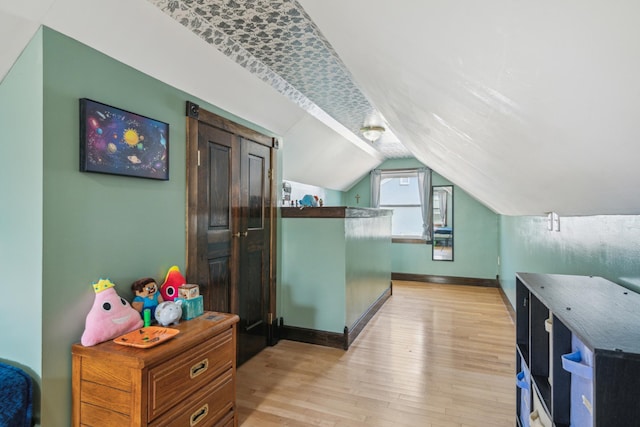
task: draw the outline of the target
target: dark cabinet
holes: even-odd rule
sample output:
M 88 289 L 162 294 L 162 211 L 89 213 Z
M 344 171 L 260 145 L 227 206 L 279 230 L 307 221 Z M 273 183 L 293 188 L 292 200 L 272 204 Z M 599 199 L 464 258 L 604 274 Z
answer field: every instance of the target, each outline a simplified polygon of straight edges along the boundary
M 640 425 L 640 407 L 638 400 L 640 385 L 640 295 L 619 285 L 599 277 L 518 273 L 516 279 L 516 337 L 518 378 L 517 397 L 517 425 L 546 425 L 551 422 L 558 427 L 587 427 L 591 426 L 610 427 Z

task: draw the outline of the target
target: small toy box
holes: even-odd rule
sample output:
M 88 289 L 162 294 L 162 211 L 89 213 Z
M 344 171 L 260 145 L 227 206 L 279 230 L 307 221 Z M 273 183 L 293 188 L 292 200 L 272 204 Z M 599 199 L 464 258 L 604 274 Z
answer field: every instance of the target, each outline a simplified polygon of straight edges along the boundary
M 204 313 L 203 306 L 203 298 L 200 294 L 197 297 L 189 299 L 182 298 L 178 298 L 175 300 L 182 300 L 182 319 L 189 320 L 199 316 Z
M 199 286 L 195 284 L 183 284 L 178 289 L 178 296 L 176 297 L 187 300 L 196 298 L 200 295 L 199 292 Z

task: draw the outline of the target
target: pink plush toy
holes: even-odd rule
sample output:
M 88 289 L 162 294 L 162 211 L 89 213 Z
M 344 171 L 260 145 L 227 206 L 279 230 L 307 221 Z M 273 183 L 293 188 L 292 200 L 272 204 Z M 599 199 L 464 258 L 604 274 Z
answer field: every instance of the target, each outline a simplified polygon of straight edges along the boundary
M 100 279 L 98 283 L 92 284 L 96 294 L 93 305 L 86 318 L 85 329 L 81 339 L 81 344 L 85 346 L 91 346 L 112 339 L 129 332 L 142 327 L 143 323 L 139 313 L 131 307 L 129 303 L 118 295 L 115 290 L 114 285 L 110 280 Z

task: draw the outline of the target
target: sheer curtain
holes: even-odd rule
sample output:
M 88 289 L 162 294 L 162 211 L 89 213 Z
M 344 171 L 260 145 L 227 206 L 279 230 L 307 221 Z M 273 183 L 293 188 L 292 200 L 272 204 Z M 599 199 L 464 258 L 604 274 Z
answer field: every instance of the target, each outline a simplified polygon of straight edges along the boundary
M 422 236 L 425 240 L 430 241 L 432 240 L 433 223 L 433 216 L 432 214 L 433 210 L 431 205 L 432 201 L 431 170 L 428 168 L 421 168 L 417 170 L 418 185 L 420 197 L 423 223 L 423 232 Z
M 380 169 L 375 169 L 371 171 L 370 176 L 371 181 L 370 200 L 371 207 L 376 208 L 380 208 L 380 187 L 382 172 Z

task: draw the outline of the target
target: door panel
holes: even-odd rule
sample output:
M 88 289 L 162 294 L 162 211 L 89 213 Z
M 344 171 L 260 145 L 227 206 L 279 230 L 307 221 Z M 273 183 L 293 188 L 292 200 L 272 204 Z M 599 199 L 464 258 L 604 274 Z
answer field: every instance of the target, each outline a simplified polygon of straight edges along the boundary
M 248 160 L 248 199 L 247 228 L 255 230 L 264 228 L 264 205 L 265 199 L 264 195 L 265 187 L 265 169 L 266 171 L 265 159 L 254 155 L 249 155 Z
M 229 286 L 230 282 L 230 258 L 228 257 L 209 259 L 209 275 L 210 281 L 208 285 L 209 290 L 207 304 L 207 310 L 210 310 L 224 312 L 230 312 L 230 299 L 231 290 Z
M 231 205 L 230 179 L 231 173 L 231 147 L 223 145 L 210 141 L 209 144 L 209 216 L 209 231 L 217 230 L 226 231 L 231 231 L 231 213 L 230 209 Z
M 268 212 L 267 208 L 270 204 L 270 181 L 269 177 L 270 161 L 270 149 L 253 141 L 241 139 L 241 200 L 242 212 L 241 229 L 244 237 L 240 240 L 239 260 L 241 267 L 239 274 L 238 297 L 240 321 L 239 329 L 239 338 L 245 341 L 245 348 L 240 349 L 238 362 L 242 363 L 267 346 L 267 314 L 269 310 L 269 232 L 266 219 Z
M 204 299 L 204 305 L 207 310 L 230 312 L 231 308 L 233 282 L 232 265 L 232 241 L 231 237 L 232 225 L 232 164 L 233 160 L 232 151 L 234 135 L 204 124 L 199 125 L 199 142 L 200 152 L 209 154 L 205 156 L 200 156 L 201 168 L 204 172 L 206 187 L 206 198 L 201 209 L 208 215 L 203 215 L 202 222 L 206 224 L 206 228 L 202 232 L 202 238 L 206 239 L 204 254 L 200 255 L 208 267 L 205 290 L 200 289 Z
M 247 264 L 244 268 L 243 277 L 240 281 L 239 288 L 239 298 L 240 306 L 239 315 L 241 319 L 238 332 L 244 344 L 239 348 L 238 359 L 238 363 L 242 363 L 261 351 L 266 345 L 266 313 L 264 304 L 265 296 L 263 292 L 262 275 L 262 260 L 263 254 L 261 250 L 247 252 L 244 257 Z

